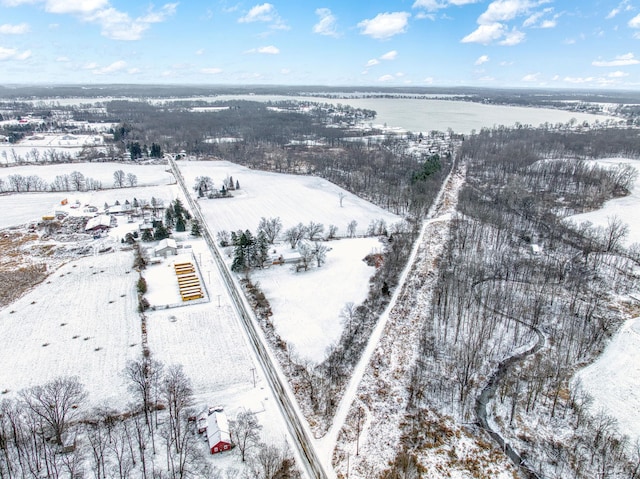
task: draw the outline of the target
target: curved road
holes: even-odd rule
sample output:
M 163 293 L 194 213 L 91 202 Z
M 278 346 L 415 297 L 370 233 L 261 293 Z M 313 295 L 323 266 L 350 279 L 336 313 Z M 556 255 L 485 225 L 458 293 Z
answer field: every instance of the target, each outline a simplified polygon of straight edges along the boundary
M 250 344 L 254 351 L 281 411 L 290 433 L 295 442 L 293 446 L 297 452 L 307 476 L 313 479 L 325 479 L 329 478 L 316 452 L 308 431 L 305 420 L 296 405 L 285 381 L 281 376 L 277 366 L 255 325 L 256 321 L 253 313 L 238 285 L 222 257 L 215 243 L 197 203 L 192 197 L 181 173 L 173 158 L 168 158 L 169 163 L 178 184 L 180 186 L 194 216 L 200 222 L 202 235 L 208 245 Z

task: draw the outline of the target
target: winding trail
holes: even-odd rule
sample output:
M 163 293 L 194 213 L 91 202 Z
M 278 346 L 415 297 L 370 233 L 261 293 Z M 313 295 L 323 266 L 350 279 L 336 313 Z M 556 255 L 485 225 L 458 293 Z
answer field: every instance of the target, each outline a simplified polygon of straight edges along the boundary
M 475 411 L 477 418 L 477 423 L 499 446 L 516 467 L 520 469 L 525 476 L 530 479 L 541 479 L 536 471 L 529 467 L 523 459 L 500 434 L 491 427 L 487 418 L 487 407 L 489 403 L 493 398 L 500 382 L 506 375 L 512 365 L 521 361 L 534 354 L 544 347 L 547 339 L 539 328 L 520 319 L 511 317 L 499 311 L 489 308 L 493 313 L 517 322 L 522 325 L 531 329 L 537 336 L 534 342 L 524 351 L 515 354 L 501 361 L 476 400 Z M 484 281 L 492 281 L 492 278 Z

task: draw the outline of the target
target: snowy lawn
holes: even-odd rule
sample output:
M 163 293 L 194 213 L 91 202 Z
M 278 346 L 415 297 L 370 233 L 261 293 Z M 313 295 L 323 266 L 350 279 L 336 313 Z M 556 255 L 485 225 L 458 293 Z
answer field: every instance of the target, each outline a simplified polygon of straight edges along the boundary
M 84 258 L 70 262 L 55 272 L 43 283 L 17 301 L 0 311 L 3 346 L 0 350 L 0 391 L 16 392 L 27 387 L 42 384 L 58 376 L 77 375 L 88 391 L 90 402 L 94 404 L 106 402 L 115 407 L 124 407 L 128 400 L 126 381 L 121 374 L 127 361 L 140 355 L 141 347 L 140 319 L 137 312 L 137 298 L 135 288 L 136 275 L 131 269 L 134 255 L 130 252 L 119 252 Z
M 324 224 L 326 230 L 331 223 L 338 227 L 338 235 L 347 235 L 347 224 L 353 220 L 357 222 L 357 234 L 363 234 L 372 220 L 384 219 L 389 225 L 398 222 L 400 218 L 366 201 L 319 177 L 291 175 L 252 170 L 226 161 L 182 161 L 177 163 L 184 176 L 187 186 L 195 186 L 195 178 L 199 176 L 207 176 L 212 179 L 216 188 L 220 189 L 224 180 L 229 176 L 240 183 L 240 190 L 232 191 L 233 198 L 215 199 L 199 199 L 200 208 L 212 231 L 247 229 L 255 232 L 261 218 L 280 217 L 285 230 L 300 223 L 307 224 L 311 221 Z M 343 207 L 340 206 L 340 194 L 344 194 Z
M 322 243 L 332 250 L 327 252 L 326 263 L 319 268 L 315 264 L 307 271 L 296 272 L 289 264 L 272 266 L 263 270 L 257 270 L 251 274 L 252 281 L 258 283 L 270 302 L 273 313 L 271 319 L 279 335 L 294 347 L 294 351 L 302 357 L 318 363 L 324 359 L 327 348 L 338 340 L 343 329 L 340 317 L 340 311 L 347 302 L 352 302 L 357 306 L 365 299 L 368 292 L 369 279 L 375 272 L 375 268 L 368 265 L 362 260 L 367 254 L 380 251 L 382 246 L 377 238 L 353 238 Z M 283 252 L 290 251 L 288 246 L 283 246 Z
M 143 274 L 146 280 L 148 289 L 145 295 L 152 308 L 160 309 L 172 305 L 182 305 L 193 304 L 193 301 L 187 302 L 183 302 L 180 293 L 177 276 L 174 267 L 175 263 L 183 263 L 188 262 L 194 265 L 205 299 L 194 300 L 197 304 L 207 300 L 207 294 L 203 282 L 202 273 L 199 269 L 196 258 L 189 252 L 184 252 L 180 249 L 181 253 L 177 255 L 170 255 L 166 258 L 153 258 L 153 251 L 149 255 L 152 261 L 157 263 L 148 265 Z

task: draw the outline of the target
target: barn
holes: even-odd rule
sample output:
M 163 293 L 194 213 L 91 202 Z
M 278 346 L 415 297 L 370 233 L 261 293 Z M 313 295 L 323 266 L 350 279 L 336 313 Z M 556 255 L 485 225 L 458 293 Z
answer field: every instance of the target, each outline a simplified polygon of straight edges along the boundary
M 211 454 L 214 454 L 229 450 L 233 447 L 231 440 L 227 418 L 224 412 L 214 411 L 207 417 L 207 432 L 208 442 Z

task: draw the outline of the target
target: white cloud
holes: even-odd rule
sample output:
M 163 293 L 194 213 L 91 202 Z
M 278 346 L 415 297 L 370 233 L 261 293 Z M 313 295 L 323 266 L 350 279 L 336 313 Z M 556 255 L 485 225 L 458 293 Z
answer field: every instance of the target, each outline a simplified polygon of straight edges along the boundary
M 107 66 L 100 68 L 94 68 L 92 71 L 93 74 L 99 75 L 115 73 L 124 69 L 127 65 L 125 61 L 121 60 L 114 62 Z
M 566 77 L 562 80 L 568 83 L 579 84 L 586 83 L 590 83 L 594 81 L 596 79 L 593 77 Z
M 3 5 L 14 6 L 25 4 L 41 4 L 46 12 L 60 14 L 72 14 L 84 22 L 98 24 L 101 28 L 101 34 L 109 38 L 119 40 L 139 40 L 142 35 L 152 24 L 166 21 L 171 16 L 176 13 L 178 3 L 167 3 L 157 10 L 150 7 L 145 15 L 132 19 L 128 13 L 120 11 L 113 7 L 108 0 L 4 0 Z
M 521 81 L 526 82 L 538 82 L 540 73 L 538 71 L 537 73 L 529 74 L 525 75 L 521 80 Z
M 313 27 L 313 32 L 321 35 L 337 37 L 338 36 L 336 24 L 337 20 L 335 16 L 332 13 L 330 9 L 326 8 L 319 8 L 315 10 L 315 14 L 319 16 L 319 21 Z
M 286 68 L 282 68 L 284 69 L 281 69 L 280 73 L 283 75 L 289 75 L 291 72 L 291 70 Z
M 64 56 L 61 56 L 56 58 L 56 62 L 67 63 L 65 62 L 70 62 L 70 59 L 68 57 Z
M 506 34 L 504 39 L 498 43 L 501 45 L 508 46 L 512 46 L 516 45 L 520 43 L 524 40 L 525 34 L 515 29 L 512 30 L 512 31 Z
M 612 9 L 609 13 L 605 18 L 607 19 L 611 19 L 613 18 L 623 11 L 628 11 L 632 10 L 633 7 L 629 4 L 629 0 L 623 0 L 616 8 Z
M 11 60 L 17 60 L 22 61 L 28 59 L 31 55 L 31 51 L 27 50 L 23 52 L 18 52 L 16 49 L 0 47 L 0 61 Z
M 450 6 L 459 6 L 476 3 L 481 0 L 416 0 L 413 5 L 413 8 L 423 8 L 432 11 L 449 7 Z
M 616 71 L 608 74 L 608 77 L 611 78 L 621 78 L 629 76 L 629 74 L 625 72 L 620 71 Z
M 526 14 L 531 8 L 543 3 L 529 0 L 496 0 L 489 4 L 487 9 L 478 19 L 478 24 L 491 24 L 497 22 L 502 22 L 511 20 L 523 14 Z
M 377 59 L 372 59 L 367 62 L 366 67 L 371 67 L 379 64 L 381 62 Z
M 395 78 L 393 75 L 387 74 L 378 78 L 378 81 L 382 82 L 386 82 L 394 80 Z
M 84 69 L 90 70 L 95 69 L 99 66 L 98 65 L 96 62 L 91 62 L 81 67 Z
M 610 67 L 625 66 L 639 64 L 640 60 L 636 59 L 633 53 L 629 53 L 625 54 L 616 56 L 614 60 L 609 61 L 601 60 L 592 61 L 592 65 L 598 67 Z
M 461 41 L 463 43 L 475 43 L 488 44 L 503 37 L 505 28 L 503 24 L 499 23 L 488 24 L 480 25 L 475 31 L 464 37 Z
M 8 24 L 4 24 L 0 25 L 0 34 L 13 34 L 15 35 L 28 33 L 31 29 L 27 23 L 22 23 L 14 25 Z
M 200 49 L 196 51 L 195 54 L 199 56 L 204 54 L 205 50 L 204 49 Z
M 540 25 L 540 28 L 545 29 L 551 28 L 555 28 L 557 26 L 557 22 L 555 18 L 553 19 L 543 21 Z
M 477 65 L 481 65 L 489 61 L 489 59 L 488 55 L 482 55 L 476 60 L 474 64 Z
M 427 77 L 423 79 L 423 83 L 432 84 L 434 81 L 433 77 Z
M 411 15 L 406 12 L 394 12 L 392 13 L 382 13 L 371 19 L 364 20 L 357 24 L 360 29 L 361 27 L 361 34 L 370 36 L 376 39 L 386 39 L 401 33 L 405 32 L 408 25 L 408 20 Z
M 267 3 L 262 3 L 264 4 L 256 5 L 251 8 L 247 14 L 237 20 L 240 23 L 252 23 L 256 22 L 269 23 L 271 29 L 280 29 L 284 30 L 289 28 L 279 16 L 273 4 Z
M 395 57 L 396 59 L 398 53 L 395 49 L 384 54 L 379 58 L 382 60 L 395 60 Z
M 276 47 L 272 45 L 268 45 L 270 46 L 265 46 L 245 51 L 244 53 L 250 53 L 269 54 L 273 55 L 281 53 L 280 52 L 280 50 Z
M 142 72 L 140 68 L 135 67 L 127 70 L 127 73 L 134 75 L 138 74 Z
M 639 14 L 633 18 L 628 22 L 628 26 L 632 28 L 640 28 L 640 14 Z
M 265 3 L 260 5 L 257 5 L 251 8 L 247 14 L 239 19 L 238 22 L 242 23 L 261 22 L 272 22 L 276 13 L 275 7 L 269 3 Z
M 215 75 L 215 74 L 219 74 L 223 72 L 223 70 L 219 68 L 205 68 L 201 69 L 201 71 L 202 73 Z

